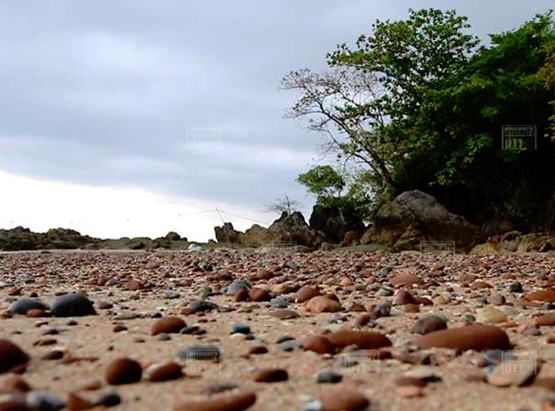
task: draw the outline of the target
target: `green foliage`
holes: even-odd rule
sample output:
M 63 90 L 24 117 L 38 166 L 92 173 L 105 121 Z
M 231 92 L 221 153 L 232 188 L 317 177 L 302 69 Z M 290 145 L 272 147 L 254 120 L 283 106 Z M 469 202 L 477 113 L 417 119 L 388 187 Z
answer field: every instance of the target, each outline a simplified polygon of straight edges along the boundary
M 306 172 L 299 175 L 297 181 L 307 187 L 308 191 L 317 197 L 318 201 L 322 201 L 333 196 L 339 196 L 345 185 L 344 178 L 329 165 L 319 165 L 313 167 Z
M 308 117 L 312 129 L 325 133 L 332 148 L 344 159 L 364 168 L 359 180 L 347 181 L 348 198 L 365 198 L 360 193 L 370 193 L 377 203 L 409 189 L 419 189 L 434 195 L 448 207 L 477 221 L 483 221 L 494 213 L 531 224 L 555 186 L 555 174 L 552 167 L 555 156 L 555 95 L 555 31 L 552 13 L 540 15 L 513 31 L 491 35 L 491 44 L 477 48 L 477 39 L 466 32 L 469 27 L 467 19 L 451 11 L 428 9 L 410 12 L 406 21 L 376 21 L 369 35 L 360 36 L 353 49 L 344 44 L 328 55 L 329 72 L 318 74 L 305 70 L 292 72 L 284 78 L 283 87 L 301 92 L 301 97 L 291 109 L 291 117 Z M 538 150 L 515 153 L 501 150 L 501 128 L 505 125 L 536 125 L 538 132 Z M 306 185 L 315 195 L 318 188 Z M 359 190 L 370 185 L 371 189 Z

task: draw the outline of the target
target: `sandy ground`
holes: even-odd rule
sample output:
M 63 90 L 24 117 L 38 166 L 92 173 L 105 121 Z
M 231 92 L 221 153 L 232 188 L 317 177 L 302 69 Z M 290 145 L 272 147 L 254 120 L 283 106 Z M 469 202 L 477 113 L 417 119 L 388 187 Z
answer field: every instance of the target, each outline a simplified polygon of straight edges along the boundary
M 206 389 L 214 384 L 229 383 L 256 391 L 257 400 L 250 410 L 301 410 L 310 399 L 317 399 L 331 385 L 315 383 L 315 375 L 322 370 L 335 370 L 345 377 L 336 387 L 351 387 L 366 395 L 376 410 L 549 410 L 554 397 L 548 390 L 537 386 L 499 388 L 484 382 L 468 381 L 469 377 L 483 371 L 474 364 L 481 354 L 469 351 L 457 356 L 447 350 L 430 350 L 444 360 L 432 369 L 442 380 L 425 386 L 422 398 L 404 398 L 397 393 L 395 379 L 418 366 L 393 359 L 377 360 L 356 352 L 324 356 L 298 348 L 291 352 L 282 352 L 275 341 L 287 334 L 302 342 L 305 337 L 340 328 L 354 329 L 354 321 L 361 313 L 348 310 L 354 302 L 366 305 L 393 301 L 394 296 L 380 296 L 379 289 L 398 273 L 411 272 L 423 281 L 411 291 L 425 298 L 444 297 L 446 302 L 420 306 L 420 313 L 406 313 L 403 305 L 392 307 L 391 316 L 379 318 L 361 329 L 381 332 L 391 338 L 393 355 L 412 345 L 417 337 L 409 331 L 418 318 L 429 313 L 444 315 L 450 328 L 464 325 L 464 313 L 475 313 L 494 295 L 502 295 L 507 301 L 495 307 L 508 314 L 508 320 L 497 325 L 506 331 L 517 353 L 525 352 L 538 358 L 539 374 L 536 379 L 555 376 L 555 344 L 546 343 L 554 327 L 543 327 L 534 333 L 526 331 L 537 315 L 549 312 L 553 304 L 525 300 L 526 293 L 551 287 L 555 281 L 555 258 L 552 253 L 477 257 L 451 254 L 331 252 L 297 253 L 276 250 L 265 253 L 213 250 L 205 253 L 182 252 L 136 252 L 6 253 L 0 260 L 0 311 L 6 312 L 14 300 L 36 294 L 41 301 L 50 303 L 63 292 L 82 291 L 97 305 L 103 301 L 113 303 L 112 309 L 97 309 L 98 315 L 75 318 L 30 318 L 18 315 L 0 320 L 0 336 L 17 344 L 32 357 L 22 376 L 34 390 L 45 390 L 64 397 L 69 392 L 79 392 L 86 398 L 94 399 L 104 392 L 117 391 L 123 400 L 114 410 L 171 410 L 177 399 L 207 399 Z M 110 360 L 123 355 L 136 359 L 143 365 L 175 359 L 176 351 L 195 344 L 216 344 L 223 354 L 220 363 L 193 361 L 182 362 L 186 376 L 176 381 L 157 383 L 145 382 L 110 388 L 104 380 L 104 371 Z M 270 302 L 234 302 L 234 298 L 217 292 L 235 278 L 248 278 L 262 269 L 269 269 L 273 274 L 269 280 L 250 280 L 252 284 L 290 297 L 289 309 L 297 311 L 302 317 L 292 320 L 280 320 L 268 314 L 273 310 Z M 309 284 L 318 285 L 323 292 L 336 294 L 345 310 L 337 313 L 308 313 L 304 304 L 294 302 L 296 289 Z M 149 332 L 156 313 L 181 316 L 189 325 L 197 324 L 207 332 L 203 336 L 173 334 L 165 341 Z M 260 367 L 278 367 L 288 370 L 289 381 L 277 383 L 254 383 L 252 372 Z M 208 285 L 215 292 L 208 299 L 221 307 L 218 311 L 182 315 L 182 310 L 203 294 Z M 59 360 L 42 360 L 42 356 L 56 347 L 62 347 L 76 357 L 92 357 L 98 360 L 65 364 Z M 250 325 L 255 338 L 250 341 L 230 335 L 230 325 L 241 322 Z M 270 353 L 245 358 L 244 354 L 254 345 L 265 345 Z M 82 392 L 81 386 L 99 380 L 103 386 L 97 391 Z M 508 287 L 517 280 L 522 283 L 524 293 L 512 293 Z M 128 291 L 130 279 L 136 279 L 144 289 Z M 472 287 L 474 278 L 487 282 L 488 288 Z M 54 345 L 41 346 L 36 343 L 47 338 L 55 338 Z M 117 333 L 112 330 L 116 324 L 126 325 L 127 331 Z M 357 357 L 358 365 L 346 367 L 345 361 Z M 179 298 L 166 298 L 167 289 L 179 294 Z M 58 330 L 58 335 L 43 335 L 50 329 Z M 70 320 L 78 321 L 76 325 L 68 325 Z

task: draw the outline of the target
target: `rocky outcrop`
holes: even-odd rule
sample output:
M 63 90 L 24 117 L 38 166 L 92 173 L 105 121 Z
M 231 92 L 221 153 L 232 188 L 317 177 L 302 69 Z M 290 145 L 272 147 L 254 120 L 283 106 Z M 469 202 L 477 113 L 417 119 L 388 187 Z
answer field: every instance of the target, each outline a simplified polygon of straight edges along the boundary
M 373 225 L 365 232 L 360 241 L 361 244 L 375 243 L 389 246 L 396 250 L 413 249 L 418 249 L 423 242 L 453 243 L 458 250 L 468 250 L 478 242 L 478 228 L 467 221 L 461 216 L 451 213 L 433 197 L 418 190 L 401 193 L 394 200 L 383 205 L 376 214 Z
M 348 232 L 360 233 L 360 236 L 365 230 L 365 226 L 359 214 L 351 207 L 325 206 L 316 204 L 313 208 L 309 221 L 310 227 L 323 233 L 326 237 L 326 241 L 334 243 L 339 243 L 344 240 L 345 236 Z
M 555 251 L 555 232 L 532 233 L 524 234 L 518 231 L 510 231 L 501 236 L 494 236 L 489 238 L 486 243 L 475 245 L 469 253 L 476 254 L 481 254 L 504 253 L 516 252 L 520 253 L 525 252 L 544 252 Z
M 186 249 L 188 245 L 187 239 L 180 237 L 176 232 L 170 232 L 164 237 L 153 239 L 147 237 L 110 239 L 100 239 L 81 234 L 75 230 L 59 228 L 49 230 L 45 233 L 40 233 L 34 232 L 27 228 L 21 227 L 16 227 L 8 230 L 0 229 L 0 250 L 7 251 L 70 249 L 132 249 L 136 250 L 145 249 L 156 249 L 160 248 L 173 249 Z
M 264 246 L 275 247 L 291 245 L 297 245 L 304 246 L 314 249 L 319 247 L 324 240 L 324 234 L 309 227 L 301 213 L 295 212 L 290 214 L 284 213 L 267 228 L 261 226 L 256 224 L 243 233 L 234 229 L 231 223 L 225 223 L 220 227 L 215 227 L 215 233 L 219 244 L 235 245 L 249 247 L 259 247 Z

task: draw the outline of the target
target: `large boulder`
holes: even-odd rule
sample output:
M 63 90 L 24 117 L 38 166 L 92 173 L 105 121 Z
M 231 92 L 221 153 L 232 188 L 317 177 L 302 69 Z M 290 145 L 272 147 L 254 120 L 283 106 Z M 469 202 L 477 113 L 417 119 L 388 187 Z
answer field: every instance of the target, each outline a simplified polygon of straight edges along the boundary
M 326 237 L 326 241 L 334 243 L 340 243 L 348 232 L 358 233 L 362 234 L 365 230 L 365 226 L 360 216 L 352 207 L 326 206 L 316 204 L 313 208 L 309 221 L 310 227 L 323 233 Z
M 417 190 L 401 193 L 392 201 L 385 204 L 378 210 L 374 220 L 374 224 L 366 231 L 360 241 L 361 244 L 375 243 L 389 246 L 395 249 L 418 249 L 422 242 L 453 242 L 456 248 L 462 250 L 468 250 L 479 240 L 479 231 L 477 227 L 471 224 L 463 217 L 450 212 L 432 196 Z
M 216 239 L 218 243 L 231 244 L 242 244 L 242 239 L 243 233 L 234 229 L 233 225 L 229 222 L 225 222 L 221 227 L 217 226 L 214 228 L 215 232 Z
M 216 237 L 219 243 L 238 245 L 250 247 L 271 246 L 277 247 L 288 245 L 294 245 L 305 246 L 314 249 L 319 247 L 324 239 L 324 234 L 316 230 L 311 229 L 300 212 L 296 212 L 289 214 L 285 212 L 267 228 L 255 224 L 244 233 L 234 230 L 231 223 L 226 223 L 221 227 L 215 227 Z

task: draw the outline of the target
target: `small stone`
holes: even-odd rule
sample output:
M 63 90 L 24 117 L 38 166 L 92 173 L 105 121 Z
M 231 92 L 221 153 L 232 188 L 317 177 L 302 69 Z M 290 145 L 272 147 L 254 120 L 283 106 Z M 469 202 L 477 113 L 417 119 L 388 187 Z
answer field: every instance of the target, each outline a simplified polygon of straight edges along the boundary
M 510 288 L 509 288 L 511 292 L 516 293 L 521 293 L 523 292 L 523 288 L 521 283 L 519 282 L 513 282 L 512 284 L 511 282 Z
M 93 402 L 75 393 L 69 392 L 66 398 L 66 406 L 68 410 L 87 410 L 92 408 L 96 405 Z
M 243 392 L 229 395 L 225 394 L 216 396 L 205 400 L 191 401 L 177 401 L 173 407 L 173 411 L 242 411 L 251 407 L 256 401 L 256 394 L 253 392 Z
M 310 351 L 314 352 L 318 354 L 331 354 L 335 352 L 335 346 L 327 337 L 323 336 L 313 336 L 306 338 L 303 342 L 303 349 L 306 351 Z
M 322 411 L 364 411 L 370 404 L 369 400 L 363 394 L 348 388 L 340 388 L 334 389 L 324 390 L 320 397 L 322 407 Z
M 172 361 L 169 362 L 152 364 L 144 370 L 146 380 L 153 382 L 160 382 L 174 380 L 181 378 L 183 375 L 182 369 L 180 365 Z
M 496 366 L 487 376 L 487 380 L 489 384 L 501 387 L 514 386 L 521 386 L 530 382 L 536 375 L 539 371 L 539 362 L 535 359 L 517 359 L 515 360 L 503 361 Z
M 387 317 L 390 316 L 391 310 L 391 306 L 388 304 L 379 304 L 375 306 L 374 306 L 372 310 L 372 313 L 375 318 Z
M 195 345 L 179 351 L 177 354 L 177 357 L 185 360 L 195 360 L 208 361 L 219 362 L 220 358 L 220 351 L 218 347 L 214 345 Z
M 234 301 L 237 302 L 243 302 L 248 300 L 249 298 L 249 290 L 245 288 L 240 288 L 234 295 Z
M 96 405 L 107 407 L 112 407 L 121 404 L 121 398 L 119 394 L 114 392 L 109 392 L 101 395 L 99 399 L 96 401 Z
M 270 301 L 271 299 L 270 291 L 260 288 L 253 287 L 249 292 L 249 297 L 251 301 L 258 302 Z
M 34 410 L 45 411 L 51 411 L 60 410 L 66 407 L 65 401 L 56 395 L 51 393 L 40 391 L 35 391 L 28 394 L 27 393 L 26 402 L 28 409 Z
M 504 296 L 500 294 L 492 294 L 489 299 L 489 303 L 493 305 L 504 305 L 506 302 L 506 300 Z
M 286 340 L 279 343 L 278 342 L 279 349 L 285 352 L 292 352 L 296 348 L 300 345 L 299 344 L 296 340 L 292 339 L 293 340 Z
M 27 364 L 30 358 L 24 351 L 15 344 L 8 340 L 4 339 L 0 339 L 0 374 L 16 369 Z
M 448 301 L 444 296 L 440 295 L 436 296 L 432 299 L 433 306 L 434 305 L 438 306 L 440 305 L 444 305 L 448 303 Z
M 237 292 L 244 289 L 248 291 L 250 288 L 250 284 L 247 280 L 243 279 L 238 279 L 234 280 L 226 287 L 225 292 L 226 295 L 233 295 L 237 294 Z
M 547 289 L 536 291 L 531 292 L 524 295 L 524 298 L 528 300 L 534 301 L 551 302 L 555 302 L 555 290 L 550 288 L 548 289 Z
M 108 384 L 113 385 L 119 385 L 136 383 L 140 381 L 142 376 L 142 367 L 137 361 L 124 357 L 116 359 L 109 363 L 105 371 L 105 378 Z
M 339 373 L 334 371 L 323 371 L 319 373 L 318 374 L 316 378 L 316 382 L 321 384 L 324 383 L 329 383 L 333 384 L 341 382 L 343 378 L 342 374 Z
M 331 312 L 336 312 L 342 309 L 341 305 L 336 301 L 326 297 L 321 296 L 314 297 L 306 303 L 306 309 L 310 312 L 316 313 Z
M 270 311 L 270 315 L 277 318 L 281 320 L 286 320 L 298 318 L 301 316 L 295 311 L 287 309 L 279 309 L 271 312 Z
M 383 334 L 377 332 L 367 331 L 341 330 L 326 335 L 325 337 L 337 348 L 343 348 L 351 345 L 355 345 L 360 349 L 378 349 L 384 347 L 391 346 L 392 344 L 390 340 Z
M 548 313 L 542 315 L 535 320 L 535 324 L 537 327 L 548 326 L 555 326 L 555 313 Z
M 491 349 L 499 349 L 506 350 L 511 348 L 509 338 L 505 332 L 501 328 L 493 326 L 476 324 L 467 326 L 436 331 L 422 336 L 415 342 L 421 348 L 430 348 L 434 347 L 455 349 L 459 351 L 474 350 L 481 351 Z
M 279 295 L 278 297 L 272 299 L 271 302 L 271 306 L 275 308 L 282 309 L 283 309 L 287 308 L 289 304 L 289 300 L 287 296 L 283 295 Z
M 506 314 L 502 311 L 492 306 L 487 306 L 477 310 L 476 320 L 481 323 L 487 324 L 490 323 L 497 323 L 506 322 L 507 318 Z
M 444 318 L 440 317 L 436 315 L 426 315 L 419 319 L 411 329 L 412 333 L 424 335 L 432 332 L 440 330 L 447 329 L 447 324 Z
M 251 333 L 251 330 L 249 325 L 244 324 L 240 323 L 235 323 L 237 324 L 233 324 L 230 331 L 230 334 L 234 334 L 236 333 L 243 334 L 247 335 Z
M 150 331 L 151 335 L 155 335 L 163 333 L 166 334 L 174 333 L 178 333 L 187 326 L 186 322 L 182 318 L 173 316 L 168 316 L 156 320 L 152 325 Z
M 411 304 L 415 302 L 415 299 L 411 292 L 407 290 L 401 289 L 396 294 L 394 298 L 394 305 L 400 305 Z
M 320 291 L 319 291 L 318 287 L 314 286 L 305 286 L 300 289 L 297 292 L 295 297 L 295 301 L 299 303 L 303 303 L 308 301 L 317 296 L 321 295 Z
M 189 306 L 189 307 L 192 311 L 193 312 L 203 312 L 215 310 L 219 309 L 218 305 L 212 302 L 205 300 L 196 300 L 192 302 L 191 302 Z
M 254 355 L 262 355 L 268 353 L 268 350 L 266 346 L 261 345 L 257 345 L 250 348 L 247 353 L 247 356 Z
M 78 293 L 71 293 L 59 297 L 52 303 L 51 310 L 52 314 L 56 317 L 72 317 L 79 316 L 96 315 L 92 301 L 82 294 Z
M 287 381 L 289 377 L 288 378 L 288 373 L 285 369 L 277 368 L 263 368 L 256 371 L 253 376 L 253 380 L 256 382 L 260 382 L 269 383 Z
M 40 310 L 44 311 L 48 309 L 48 307 L 36 298 L 21 298 L 11 304 L 9 308 L 9 312 L 22 315 L 26 315 L 29 310 Z

